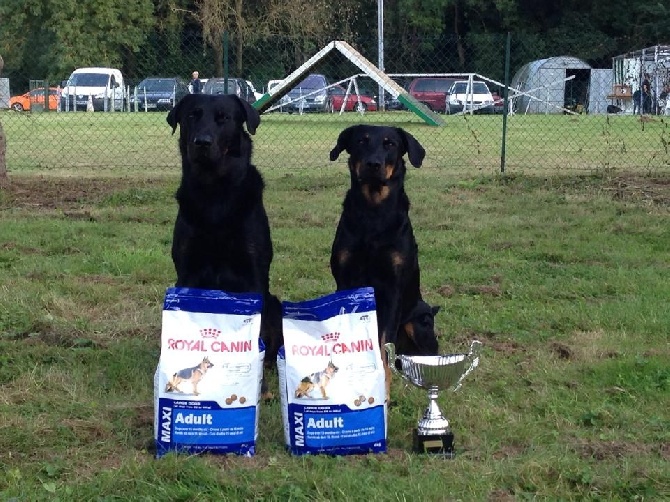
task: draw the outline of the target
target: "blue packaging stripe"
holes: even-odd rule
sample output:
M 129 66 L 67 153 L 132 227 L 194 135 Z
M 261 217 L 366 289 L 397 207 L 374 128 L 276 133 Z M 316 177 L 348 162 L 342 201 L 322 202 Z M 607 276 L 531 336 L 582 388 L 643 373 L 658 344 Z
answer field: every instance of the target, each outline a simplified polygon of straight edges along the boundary
M 212 451 L 235 452 L 243 454 L 249 453 L 243 450 L 255 446 L 257 406 L 251 406 L 240 408 L 223 409 L 214 401 L 192 402 L 186 402 L 180 401 L 175 407 L 175 400 L 171 399 L 161 398 L 158 403 L 158 428 L 156 440 L 158 457 L 170 451 Z
M 216 454 L 236 454 L 246 456 L 251 456 L 255 454 L 256 443 L 245 443 L 221 445 L 216 444 L 208 445 L 187 445 L 175 444 L 167 447 L 159 441 L 156 441 L 156 457 L 159 458 L 171 452 L 189 454 L 197 454 L 206 452 Z
M 298 456 L 302 455 L 321 454 L 340 456 L 356 454 L 381 453 L 386 453 L 386 440 L 371 443 L 351 446 L 344 446 L 342 445 L 334 447 L 314 448 L 304 448 L 292 446 L 288 448 L 291 453 Z
M 383 452 L 386 448 L 385 411 L 382 405 L 359 411 L 348 411 L 341 407 L 334 407 L 329 411 L 322 411 L 312 406 L 305 406 L 290 404 L 288 408 L 288 417 L 290 429 L 290 450 L 294 453 L 302 454 L 309 453 L 331 453 L 335 454 L 377 452 Z
M 164 310 L 222 314 L 247 315 L 253 315 L 261 312 L 263 300 L 261 293 L 231 293 L 222 291 L 191 288 L 173 287 L 166 290 L 164 302 Z
M 299 302 L 282 302 L 284 315 L 284 318 L 299 320 L 305 320 L 322 321 L 343 314 L 347 314 L 357 312 L 367 312 L 374 311 L 376 307 L 374 295 L 374 291 L 372 287 L 365 287 L 351 290 L 339 291 L 316 299 Z

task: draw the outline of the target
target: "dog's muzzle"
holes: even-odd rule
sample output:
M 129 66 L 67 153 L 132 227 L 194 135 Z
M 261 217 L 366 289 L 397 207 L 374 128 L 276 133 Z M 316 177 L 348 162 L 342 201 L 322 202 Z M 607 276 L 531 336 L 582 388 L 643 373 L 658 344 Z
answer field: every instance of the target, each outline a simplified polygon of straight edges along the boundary
M 193 138 L 192 143 L 195 146 L 201 148 L 210 148 L 214 141 L 214 137 L 210 134 L 198 134 Z
M 384 162 L 374 160 L 370 160 L 363 163 L 362 164 L 358 174 L 358 178 L 360 182 L 365 183 L 385 184 L 387 182 L 385 166 Z

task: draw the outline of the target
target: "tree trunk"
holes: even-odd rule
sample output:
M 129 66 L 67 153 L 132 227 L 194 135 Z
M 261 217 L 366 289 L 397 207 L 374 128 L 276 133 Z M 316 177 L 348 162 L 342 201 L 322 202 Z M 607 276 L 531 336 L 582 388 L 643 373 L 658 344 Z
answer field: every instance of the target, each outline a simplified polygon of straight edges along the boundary
M 243 5 L 242 0 L 235 0 L 235 13 L 237 28 L 236 57 L 236 75 L 241 78 L 245 77 L 242 75 L 243 66 L 243 59 L 244 37 L 246 28 L 244 20 Z
M 461 36 L 459 28 L 459 19 L 460 15 L 459 4 L 459 0 L 454 3 L 454 30 L 456 38 L 457 44 L 457 51 L 461 68 L 465 67 L 465 50 Z
M 223 77 L 224 68 L 223 59 L 224 55 L 223 52 L 223 38 L 222 35 L 219 39 L 220 43 L 212 45 L 212 49 L 214 54 L 215 68 L 215 76 L 219 77 Z
M 7 169 L 6 162 L 6 138 L 1 122 L 0 124 L 0 187 L 5 186 L 8 181 Z M 2 56 L 0 56 L 0 73 L 1 75 L 4 64 Z

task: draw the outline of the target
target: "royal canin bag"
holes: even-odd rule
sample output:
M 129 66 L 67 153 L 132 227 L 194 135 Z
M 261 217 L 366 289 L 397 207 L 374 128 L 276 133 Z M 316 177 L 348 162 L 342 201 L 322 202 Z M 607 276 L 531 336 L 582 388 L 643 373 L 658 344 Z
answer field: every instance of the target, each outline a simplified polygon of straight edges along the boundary
M 386 448 L 385 376 L 380 353 L 374 295 L 372 287 L 338 292 L 316 299 L 297 303 L 283 302 L 283 320 L 284 346 L 280 349 L 278 360 L 280 394 L 286 446 L 294 454 L 333 454 L 338 455 L 385 452 Z
M 262 298 L 260 294 L 233 294 L 217 291 L 188 288 L 169 288 L 166 293 L 163 310 L 160 359 L 154 379 L 156 456 L 160 457 L 170 451 L 190 453 L 233 453 L 250 456 L 255 453 L 258 430 L 258 409 L 263 365 L 264 349 L 259 339 Z

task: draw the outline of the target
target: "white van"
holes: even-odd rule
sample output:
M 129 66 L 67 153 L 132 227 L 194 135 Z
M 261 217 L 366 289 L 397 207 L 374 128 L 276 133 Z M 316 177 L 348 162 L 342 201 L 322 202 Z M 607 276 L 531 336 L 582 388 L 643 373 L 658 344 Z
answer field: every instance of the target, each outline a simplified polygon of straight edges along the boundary
M 62 90 L 61 99 L 61 111 L 87 110 L 90 96 L 94 111 L 122 111 L 125 94 L 125 84 L 120 70 L 106 67 L 88 67 L 74 70 L 70 76 Z

